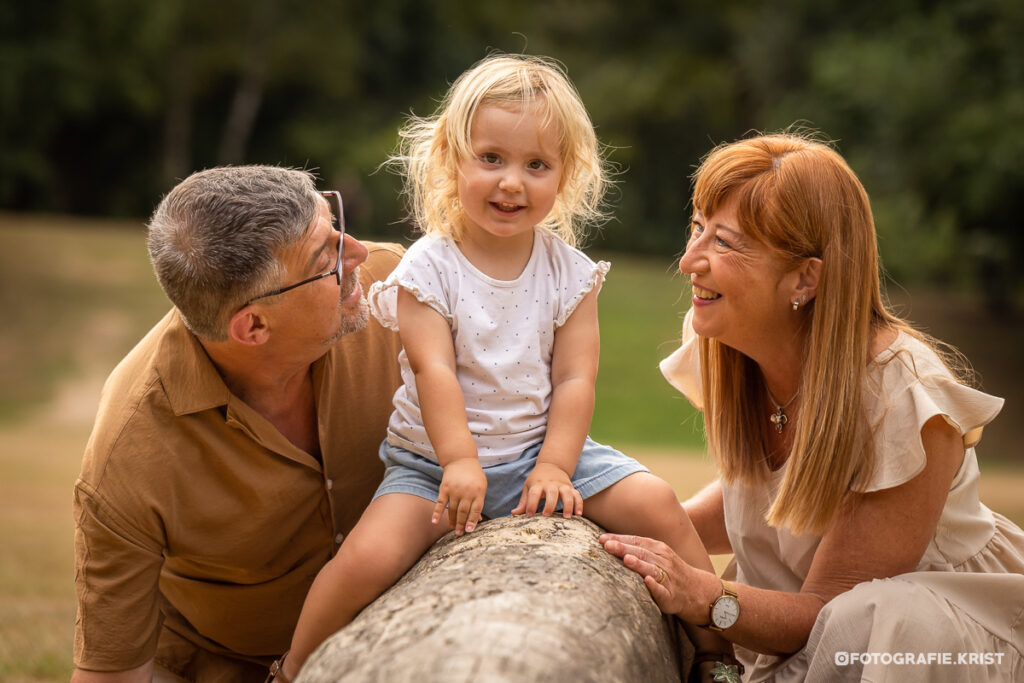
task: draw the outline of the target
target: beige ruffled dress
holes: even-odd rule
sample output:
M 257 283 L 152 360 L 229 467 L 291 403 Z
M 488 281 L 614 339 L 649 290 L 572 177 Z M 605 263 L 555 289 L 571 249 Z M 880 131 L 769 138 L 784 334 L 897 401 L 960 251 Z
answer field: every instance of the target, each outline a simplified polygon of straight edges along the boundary
M 873 362 L 864 391 L 879 463 L 864 492 L 895 487 L 913 478 L 924 468 L 926 457 L 919 432 L 927 420 L 939 414 L 961 431 L 966 449 L 964 460 L 954 479 L 934 535 L 915 572 L 860 584 L 831 601 L 821 612 L 804 649 L 786 659 L 737 649 L 747 669 L 744 681 L 1024 681 L 1024 531 L 978 501 L 979 470 L 975 449 L 983 429 L 1000 411 L 1004 401 L 957 383 L 928 346 L 902 332 Z M 728 571 L 740 583 L 764 589 L 798 593 L 807 575 L 821 537 L 810 534 L 797 536 L 766 524 L 764 517 L 786 470 L 783 466 L 764 487 L 723 485 L 725 521 L 735 558 Z M 683 346 L 660 364 L 663 374 L 700 410 L 702 398 L 697 340 L 688 315 L 683 325 Z

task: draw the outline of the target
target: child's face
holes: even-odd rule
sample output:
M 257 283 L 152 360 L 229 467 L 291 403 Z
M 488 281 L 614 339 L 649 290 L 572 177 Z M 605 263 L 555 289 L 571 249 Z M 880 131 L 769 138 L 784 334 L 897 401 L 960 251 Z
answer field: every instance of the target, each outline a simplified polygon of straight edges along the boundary
M 470 131 L 473 156 L 462 160 L 459 167 L 458 193 L 467 218 L 466 230 L 481 236 L 512 237 L 532 234 L 533 228 L 549 214 L 555 202 L 561 183 L 563 168 L 559 147 L 557 126 L 543 126 L 543 117 L 536 107 L 525 110 L 485 104 L 477 110 Z

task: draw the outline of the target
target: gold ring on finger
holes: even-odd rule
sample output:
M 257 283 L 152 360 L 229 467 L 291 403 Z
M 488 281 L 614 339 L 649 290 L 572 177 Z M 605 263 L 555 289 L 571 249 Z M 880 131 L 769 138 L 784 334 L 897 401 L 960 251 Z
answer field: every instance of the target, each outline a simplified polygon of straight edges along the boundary
M 656 580 L 656 583 L 663 584 L 667 577 L 667 575 L 665 571 L 662 567 L 658 566 L 658 576 Z

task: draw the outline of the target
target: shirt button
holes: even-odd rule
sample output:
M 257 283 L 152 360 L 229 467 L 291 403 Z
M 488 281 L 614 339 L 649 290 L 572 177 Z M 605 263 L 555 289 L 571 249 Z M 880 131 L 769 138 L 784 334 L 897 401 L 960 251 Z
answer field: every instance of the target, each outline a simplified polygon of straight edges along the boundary
M 326 483 L 327 488 L 329 491 L 333 489 L 333 481 L 332 479 L 328 479 L 327 478 Z
M 339 545 L 343 542 L 344 536 L 342 533 L 338 533 L 335 538 L 335 542 Z

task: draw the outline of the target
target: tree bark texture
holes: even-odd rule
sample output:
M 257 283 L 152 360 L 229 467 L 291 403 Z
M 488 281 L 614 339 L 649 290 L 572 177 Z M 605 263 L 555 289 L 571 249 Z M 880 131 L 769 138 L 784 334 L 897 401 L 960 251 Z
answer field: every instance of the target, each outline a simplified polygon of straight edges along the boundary
M 307 661 L 296 683 L 359 681 L 472 683 L 515 682 L 679 681 L 692 662 L 693 648 L 673 618 L 661 614 L 640 578 L 603 549 L 597 540 L 601 530 L 588 520 L 537 516 L 503 518 L 482 523 L 475 531 L 458 538 L 451 533 L 438 541 L 396 585 L 366 608 L 353 622 L 326 641 Z

